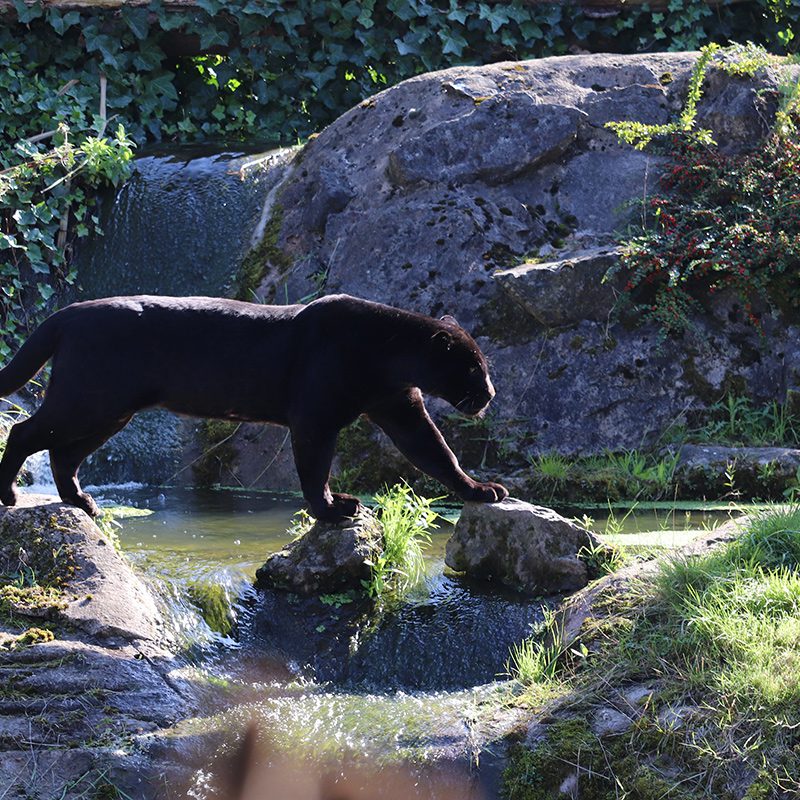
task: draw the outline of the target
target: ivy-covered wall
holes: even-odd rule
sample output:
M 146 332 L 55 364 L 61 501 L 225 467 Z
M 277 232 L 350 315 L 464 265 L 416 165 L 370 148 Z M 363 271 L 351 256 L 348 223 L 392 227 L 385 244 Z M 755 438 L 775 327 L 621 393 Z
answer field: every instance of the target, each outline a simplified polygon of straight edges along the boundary
M 161 0 L 153 0 L 149 7 L 66 11 L 18 0 L 3 16 L 0 31 L 0 158 L 7 166 L 14 141 L 52 128 L 63 120 L 75 130 L 91 130 L 100 105 L 100 75 L 106 75 L 108 114 L 118 114 L 136 140 L 232 138 L 292 143 L 321 128 L 365 96 L 416 74 L 458 64 L 563 54 L 581 49 L 624 52 L 694 49 L 708 41 L 745 40 L 757 36 L 775 50 L 790 14 L 776 21 L 775 12 L 795 0 L 754 0 L 750 2 L 724 2 L 715 9 L 697 0 L 670 0 L 667 9 L 655 12 L 640 4 L 607 18 L 594 18 L 578 7 L 508 2 L 401 0 L 198 0 L 195 7 L 185 11 L 165 10 Z M 186 49 L 218 55 L 175 56 Z

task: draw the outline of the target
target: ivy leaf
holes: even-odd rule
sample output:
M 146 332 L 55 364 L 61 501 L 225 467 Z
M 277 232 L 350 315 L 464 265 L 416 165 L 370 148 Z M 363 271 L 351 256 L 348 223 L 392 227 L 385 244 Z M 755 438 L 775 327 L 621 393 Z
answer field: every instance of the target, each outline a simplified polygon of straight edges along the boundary
M 27 249 L 25 245 L 19 243 L 14 236 L 3 233 L 0 232 L 0 250 L 7 249 L 16 249 L 24 251 Z
M 502 26 L 508 22 L 508 16 L 503 8 L 496 6 L 489 6 L 481 3 L 480 8 L 479 17 L 489 22 L 492 32 L 496 33 Z
M 29 5 L 23 0 L 14 0 L 14 6 L 17 13 L 17 17 L 20 23 L 26 24 L 45 15 L 41 0 L 37 0 L 33 3 Z
M 419 48 L 414 42 L 407 42 L 402 39 L 396 39 L 394 40 L 399 56 L 416 55 L 419 53 Z
M 159 16 L 159 22 L 161 29 L 165 31 L 176 30 L 181 28 L 192 27 L 192 20 L 186 13 L 162 12 Z
M 38 283 L 37 288 L 40 296 L 42 300 L 47 301 L 51 299 L 55 292 L 54 287 L 49 284 L 43 283 Z
M 143 41 L 147 36 L 149 31 L 148 10 L 144 8 L 132 8 L 124 6 L 121 10 L 121 15 L 136 38 Z
M 229 35 L 227 31 L 215 29 L 214 27 L 208 26 L 201 31 L 200 40 L 200 46 L 202 50 L 207 51 L 221 47 L 224 48 L 229 44 Z
M 537 40 L 544 38 L 544 34 L 542 28 L 535 22 L 531 20 L 523 23 L 520 26 L 520 32 L 526 41 Z
M 139 50 L 133 56 L 133 65 L 135 69 L 144 72 L 151 72 L 160 68 L 161 64 L 164 59 L 165 55 L 161 48 L 151 42 L 142 42 L 139 46 Z
M 47 18 L 49 24 L 58 35 L 63 35 L 68 28 L 80 22 L 80 15 L 77 11 L 73 11 L 63 14 L 55 8 L 52 7 L 48 9 Z
M 330 66 L 325 69 L 315 73 L 311 73 L 309 77 L 317 90 L 321 89 L 328 83 L 336 78 L 337 71 L 335 66 Z
M 166 72 L 150 80 L 149 86 L 155 94 L 165 97 L 172 100 L 178 100 L 178 95 L 173 82 L 175 75 L 170 72 Z
M 447 14 L 447 18 L 452 21 L 458 22 L 458 23 L 463 25 L 466 21 L 468 17 L 468 12 L 464 9 L 460 9 L 456 7 Z
M 440 31 L 439 36 L 443 43 L 442 54 L 453 54 L 457 56 L 461 56 L 465 48 L 468 44 L 464 37 L 456 33 Z
M 218 0 L 197 0 L 196 5 L 200 8 L 206 11 L 209 15 L 214 16 L 226 5 Z
M 295 8 L 294 10 L 282 14 L 280 18 L 280 23 L 286 31 L 288 33 L 294 35 L 295 33 L 295 28 L 303 24 L 305 20 L 302 13 L 299 9 Z
M 114 66 L 119 66 L 116 57 L 120 50 L 122 45 L 119 39 L 106 34 L 90 35 L 84 29 L 84 37 L 86 41 L 86 47 L 89 52 L 99 51 L 103 57 L 104 63 Z
M 23 208 L 15 211 L 12 216 L 17 225 L 27 227 L 35 225 L 36 221 L 36 218 L 32 210 Z

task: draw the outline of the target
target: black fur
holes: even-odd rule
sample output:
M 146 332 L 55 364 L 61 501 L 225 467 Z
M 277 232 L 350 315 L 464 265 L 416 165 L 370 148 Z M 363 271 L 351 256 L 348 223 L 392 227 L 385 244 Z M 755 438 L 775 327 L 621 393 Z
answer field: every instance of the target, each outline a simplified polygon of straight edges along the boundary
M 158 406 L 185 415 L 282 424 L 290 427 L 295 461 L 305 497 L 315 518 L 335 521 L 357 512 L 358 499 L 329 491 L 328 478 L 338 432 L 364 412 L 381 427 L 411 462 L 466 500 L 492 502 L 505 498 L 507 491 L 497 483 L 478 483 L 465 474 L 426 411 L 421 392 L 440 396 L 468 415 L 479 414 L 494 396 L 485 360 L 474 340 L 459 325 L 340 294 L 319 299 L 308 305 L 268 306 L 215 298 L 121 297 L 76 303 L 46 319 L 0 374 L 0 398 L 20 388 L 52 357 L 51 381 L 41 408 L 28 419 L 12 427 L 0 466 L 0 502 L 12 506 L 16 501 L 15 479 L 27 455 L 48 448 L 56 484 L 62 499 L 94 515 L 98 512 L 92 498 L 81 490 L 76 474 L 81 462 L 143 409 Z

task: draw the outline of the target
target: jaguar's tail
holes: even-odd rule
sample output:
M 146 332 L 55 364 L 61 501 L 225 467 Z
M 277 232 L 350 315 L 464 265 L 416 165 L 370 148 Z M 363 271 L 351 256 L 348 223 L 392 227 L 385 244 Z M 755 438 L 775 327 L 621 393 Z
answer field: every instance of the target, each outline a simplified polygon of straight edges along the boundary
M 0 397 L 5 397 L 22 388 L 30 379 L 34 377 L 55 352 L 58 322 L 54 317 L 50 317 L 42 325 L 38 327 L 22 346 L 11 360 L 0 372 Z

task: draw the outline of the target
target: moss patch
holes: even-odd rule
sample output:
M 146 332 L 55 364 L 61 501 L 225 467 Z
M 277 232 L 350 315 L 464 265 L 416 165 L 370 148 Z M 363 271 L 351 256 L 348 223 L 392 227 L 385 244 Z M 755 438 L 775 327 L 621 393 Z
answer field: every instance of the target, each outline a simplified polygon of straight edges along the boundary
M 6 584 L 61 589 L 74 577 L 78 569 L 73 547 L 65 538 L 58 544 L 58 532 L 61 528 L 55 515 L 45 509 L 32 510 L 24 514 L 8 514 L 0 519 L 0 584 Z M 45 536 L 46 529 L 52 532 Z
M 35 627 L 30 627 L 16 635 L 0 634 L 0 651 L 5 650 L 16 650 L 31 646 L 35 644 L 53 641 L 55 638 L 53 631 L 47 628 Z M 2 695 L 5 699 L 9 699 L 5 693 Z M 9 692 L 8 695 L 13 695 L 13 692 Z
M 277 245 L 283 222 L 284 212 L 282 207 L 276 204 L 266 225 L 261 241 L 245 255 L 240 265 L 235 282 L 236 287 L 234 297 L 239 300 L 252 301 L 256 296 L 256 292 L 269 273 L 271 268 L 277 270 L 279 275 L 285 275 L 292 266 L 293 260 Z
M 225 588 L 221 585 L 201 582 L 195 582 L 187 587 L 189 598 L 192 603 L 200 612 L 207 625 L 214 631 L 224 636 L 230 636 L 233 630 L 234 618 L 231 609 L 230 599 Z
M 0 615 L 8 618 L 12 618 L 17 615 L 41 618 L 51 618 L 67 606 L 63 590 L 51 587 L 47 588 L 37 585 L 22 586 L 6 585 L 0 588 Z

